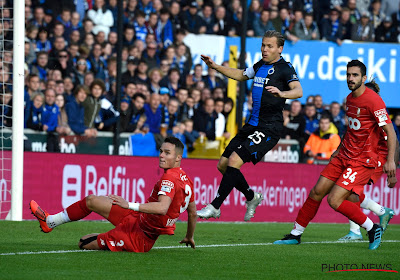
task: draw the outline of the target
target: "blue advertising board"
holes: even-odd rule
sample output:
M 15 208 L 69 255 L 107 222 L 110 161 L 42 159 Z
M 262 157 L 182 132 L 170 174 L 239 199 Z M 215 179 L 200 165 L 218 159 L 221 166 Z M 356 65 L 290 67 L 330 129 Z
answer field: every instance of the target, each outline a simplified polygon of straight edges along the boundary
M 347 62 L 353 59 L 358 59 L 364 62 L 367 68 L 367 73 L 368 79 L 375 78 L 381 89 L 381 95 L 388 108 L 400 108 L 400 44 L 368 43 L 360 43 L 346 42 L 340 46 L 332 42 L 314 41 L 300 41 L 295 44 L 286 41 L 282 55 L 284 59 L 292 63 L 300 79 L 303 89 L 303 97 L 299 100 L 304 104 L 307 96 L 311 95 L 320 94 L 323 98 L 324 103 L 328 104 L 335 100 L 341 103 L 349 93 L 346 82 L 346 66 Z M 260 50 L 262 38 L 247 38 L 246 43 L 246 65 L 252 65 L 262 58 Z M 229 57 L 229 46 L 234 45 L 238 46 L 240 52 L 240 38 L 236 37 L 226 37 L 226 43 L 224 57 L 226 61 Z

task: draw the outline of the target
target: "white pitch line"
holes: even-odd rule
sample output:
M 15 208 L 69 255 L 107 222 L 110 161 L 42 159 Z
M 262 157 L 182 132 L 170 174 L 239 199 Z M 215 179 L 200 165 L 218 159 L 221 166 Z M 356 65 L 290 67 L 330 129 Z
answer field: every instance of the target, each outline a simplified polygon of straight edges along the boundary
M 29 255 L 40 254 L 46 254 L 69 253 L 79 253 L 96 252 L 96 250 L 59 250 L 57 251 L 32 251 L 20 252 L 0 253 L 0 256 Z M 244 244 L 240 243 L 238 244 L 221 244 L 201 245 L 197 245 L 196 248 L 206 248 L 229 247 L 234 247 L 255 246 L 268 246 L 276 244 L 270 243 L 256 243 Z M 308 244 L 328 244 L 349 243 L 366 243 L 369 241 L 357 241 L 353 242 L 339 241 L 316 241 L 314 242 L 302 242 L 303 245 Z M 151 249 L 176 249 L 187 248 L 183 245 L 178 246 L 172 246 L 154 247 Z M 381 243 L 400 243 L 400 240 L 385 240 Z

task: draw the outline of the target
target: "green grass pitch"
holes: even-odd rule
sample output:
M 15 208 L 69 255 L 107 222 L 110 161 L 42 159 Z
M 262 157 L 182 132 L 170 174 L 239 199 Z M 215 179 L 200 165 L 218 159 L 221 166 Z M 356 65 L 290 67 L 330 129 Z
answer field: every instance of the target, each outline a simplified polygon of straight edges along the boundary
M 322 270 L 323 265 L 336 265 L 339 270 L 346 268 L 339 265 L 353 264 L 352 268 L 366 268 L 389 268 L 400 272 L 400 225 L 390 225 L 384 235 L 382 245 L 377 251 L 369 251 L 367 242 L 339 243 L 334 242 L 348 232 L 348 225 L 340 224 L 310 224 L 303 236 L 301 245 L 284 246 L 270 245 L 273 241 L 281 238 L 291 230 L 292 224 L 284 223 L 198 223 L 195 236 L 197 248 L 193 250 L 178 244 L 186 232 L 186 223 L 178 223 L 175 236 L 161 236 L 151 251 L 145 254 L 84 251 L 78 251 L 77 243 L 80 237 L 88 233 L 104 232 L 112 228 L 111 224 L 104 222 L 76 222 L 63 225 L 48 234 L 40 233 L 38 221 L 28 221 L 18 222 L 0 221 L 1 240 L 0 245 L 0 279 L 175 279 L 340 279 L 400 279 L 400 274 L 392 272 L 359 271 L 345 272 L 327 272 Z M 42 252 L 35 254 L 7 254 L 17 252 Z M 365 231 L 362 232 L 366 241 Z

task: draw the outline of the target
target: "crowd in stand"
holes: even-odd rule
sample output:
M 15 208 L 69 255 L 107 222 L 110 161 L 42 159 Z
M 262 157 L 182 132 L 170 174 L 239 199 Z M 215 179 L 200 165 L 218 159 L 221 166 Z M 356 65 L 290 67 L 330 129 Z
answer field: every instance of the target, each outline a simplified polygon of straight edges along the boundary
M 123 0 L 123 24 L 122 83 L 120 108 L 116 106 L 116 85 L 117 65 L 116 54 L 118 13 L 116 0 L 25 0 L 25 68 L 26 72 L 25 93 L 25 127 L 40 131 L 45 131 L 49 133 L 48 150 L 57 150 L 57 135 L 73 134 L 96 138 L 98 131 L 112 131 L 119 121 L 120 132 L 141 133 L 153 133 L 157 144 L 169 133 L 179 138 L 192 150 L 198 137 L 214 140 L 218 137 L 230 138 L 225 129 L 226 119 L 232 109 L 233 101 L 227 97 L 227 80 L 212 69 L 203 69 L 201 64 L 193 65 L 190 48 L 183 42 L 187 33 L 232 36 L 240 35 L 243 10 L 239 0 L 182 1 L 156 0 Z M 299 40 L 328 40 L 341 44 L 343 40 L 387 42 L 400 42 L 400 0 L 253 0 L 249 2 L 247 36 L 262 36 L 266 30 L 274 29 L 282 32 L 286 39 L 295 42 Z M 308 148 L 307 141 L 314 134 L 324 137 L 333 134 L 342 135 L 347 127 L 341 104 L 335 102 L 325 111 L 321 96 L 317 95 L 302 108 L 301 102 L 292 102 L 285 115 L 286 130 L 282 138 L 299 140 L 303 149 Z M 3 19 L 0 23 L 0 36 L 1 66 L 0 73 L 1 99 L 0 126 L 11 126 L 12 118 L 11 96 L 12 64 L 12 1 L 2 0 L 0 4 Z M 247 96 L 243 111 L 245 118 L 251 113 L 251 92 Z M 326 120 L 325 115 L 330 115 L 330 124 L 322 129 L 321 121 Z M 313 155 L 312 150 L 305 150 L 306 155 Z

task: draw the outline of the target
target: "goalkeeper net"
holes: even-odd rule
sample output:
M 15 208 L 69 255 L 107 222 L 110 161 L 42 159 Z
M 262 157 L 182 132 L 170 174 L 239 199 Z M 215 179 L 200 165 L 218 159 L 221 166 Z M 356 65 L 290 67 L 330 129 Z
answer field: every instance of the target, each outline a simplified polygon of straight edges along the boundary
M 9 213 L 11 208 L 11 166 L 12 161 L 11 156 L 11 136 L 12 88 L 11 78 L 12 76 L 12 37 L 10 39 L 10 34 L 12 35 L 12 9 L 2 6 L 0 9 L 1 18 L 0 27 L 0 54 L 1 58 L 0 69 L 0 118 L 1 122 L 0 141 L 1 156 L 0 163 L 0 170 L 1 174 L 0 181 L 0 219 L 5 219 Z
M 13 7 L 6 6 L 7 1 L 0 1 L 0 111 L 0 215 L 0 219 L 22 220 L 23 151 L 24 105 L 24 36 L 25 33 L 24 14 L 25 3 L 24 0 L 13 0 Z

